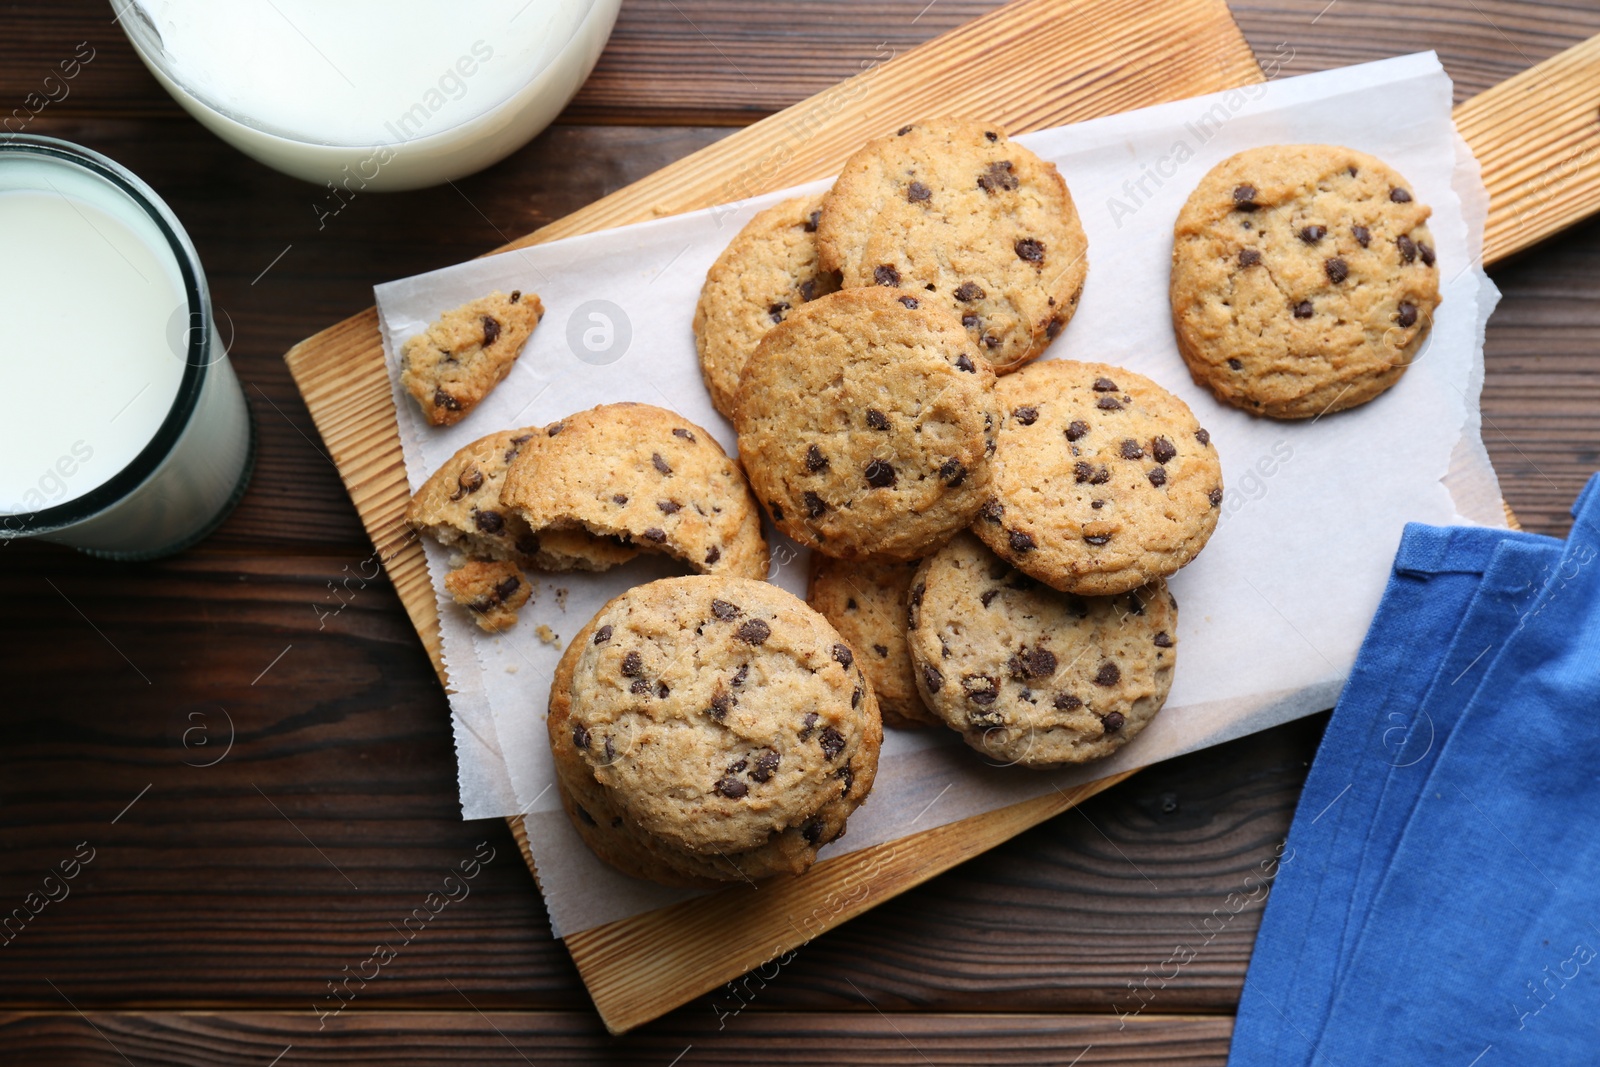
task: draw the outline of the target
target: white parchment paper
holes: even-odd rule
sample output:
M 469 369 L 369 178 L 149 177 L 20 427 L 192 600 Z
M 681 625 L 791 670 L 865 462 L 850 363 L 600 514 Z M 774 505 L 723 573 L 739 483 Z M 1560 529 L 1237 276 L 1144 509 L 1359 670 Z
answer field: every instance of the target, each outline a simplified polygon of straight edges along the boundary
M 1167 707 L 1142 734 L 1109 760 L 1084 769 L 1046 773 L 990 766 L 947 731 L 888 731 L 874 792 L 830 854 L 879 843 L 1094 778 L 1210 746 L 1333 705 L 1379 598 L 1404 522 L 1504 524 L 1497 486 L 1477 432 L 1483 325 L 1498 295 L 1478 265 L 1487 201 L 1475 163 L 1451 123 L 1451 85 L 1434 55 L 1428 53 L 1254 86 L 1020 137 L 1031 149 L 1058 164 L 1078 204 L 1089 239 L 1089 277 L 1078 312 L 1047 357 L 1105 361 L 1145 374 L 1182 396 L 1210 430 L 1223 462 L 1226 490 L 1219 527 L 1202 556 L 1170 582 L 1180 606 L 1178 669 Z M 1344 144 L 1382 157 L 1408 178 L 1416 195 L 1431 207 L 1444 298 L 1421 356 L 1396 387 L 1365 407 L 1306 422 L 1277 422 L 1220 406 L 1190 379 L 1171 334 L 1167 292 L 1173 221 L 1187 195 L 1212 165 L 1247 146 L 1307 142 Z M 468 418 L 451 429 L 430 429 L 396 385 L 395 397 L 407 470 L 413 490 L 459 447 L 497 429 L 546 423 L 595 404 L 631 399 L 671 408 L 712 431 L 731 453 L 736 436 L 712 408 L 700 378 L 690 323 L 705 271 L 745 220 L 790 192 L 507 253 L 376 287 L 386 353 L 395 379 L 399 346 L 444 310 L 498 288 L 539 292 L 548 310 L 509 378 Z M 485 637 L 442 592 L 445 552 L 429 547 L 452 693 L 463 815 L 469 819 L 523 813 L 554 928 L 559 936 L 660 906 L 689 895 L 621 877 L 589 854 L 560 811 L 543 723 L 550 678 L 564 644 L 612 595 L 675 570 L 667 560 L 643 560 L 604 574 L 533 575 L 537 595 L 510 633 Z M 807 561 L 792 545 L 775 538 L 772 580 L 803 596 Z

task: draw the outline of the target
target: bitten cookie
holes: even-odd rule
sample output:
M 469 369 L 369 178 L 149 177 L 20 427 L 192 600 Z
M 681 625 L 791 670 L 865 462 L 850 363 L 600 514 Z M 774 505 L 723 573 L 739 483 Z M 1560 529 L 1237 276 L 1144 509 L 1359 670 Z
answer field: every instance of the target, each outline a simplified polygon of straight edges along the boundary
M 640 550 L 670 555 L 702 573 L 758 578 L 765 576 L 769 561 L 758 509 L 737 463 L 726 455 L 710 433 L 666 409 L 635 403 L 604 405 L 566 417 L 536 434 L 510 466 L 500 493 L 502 508 L 516 515 L 540 539 L 565 531 L 619 540 Z
M 850 158 L 824 202 L 817 235 L 823 267 L 840 270 L 846 288 L 881 285 L 901 287 L 936 301 L 959 317 L 975 345 L 998 373 L 1008 373 L 1039 355 L 1075 312 L 1087 272 L 1087 241 L 1070 194 L 1056 167 L 1013 142 L 995 125 L 955 120 L 910 124 L 894 134 L 874 140 Z
M 1007 764 L 1042 767 L 1084 762 L 1109 756 L 1143 729 L 1166 701 L 1175 665 L 1176 603 L 1161 581 L 1115 597 L 1085 598 L 1052 590 L 1007 565 L 971 535 L 961 535 L 922 564 L 912 589 L 908 638 L 919 687 L 926 704 L 975 749 Z
M 1223 489 L 1220 462 L 1208 435 L 1182 401 L 1139 374 L 1104 364 L 1050 359 L 1000 381 L 997 391 L 1004 413 L 992 466 L 991 495 L 973 529 L 991 549 L 1017 568 L 1059 590 L 1093 596 L 1115 595 L 1176 572 L 1199 553 L 1215 528 Z
M 659 580 L 633 589 L 609 602 L 567 647 L 553 682 L 548 725 L 557 764 L 568 768 L 571 795 L 579 804 L 592 779 L 609 805 L 604 815 L 622 819 L 633 845 L 623 856 L 638 862 L 640 848 L 684 877 L 730 880 L 805 870 L 818 847 L 842 835 L 848 817 L 871 790 L 883 730 L 874 698 L 851 649 L 823 617 L 777 586 L 746 579 L 692 576 Z M 587 840 L 599 840 L 600 818 L 584 807 L 596 826 L 574 812 L 574 822 Z
M 905 560 L 918 557 L 970 522 L 987 495 L 988 457 L 996 424 L 992 371 L 975 353 L 959 322 L 910 291 L 872 288 L 841 291 L 798 308 L 762 340 L 743 371 L 736 417 L 740 452 L 755 491 L 780 529 L 797 541 L 831 556 L 849 559 Z
M 821 202 L 821 195 L 788 200 L 756 215 L 733 239 L 709 271 L 692 321 L 703 377 L 717 411 L 732 420 L 740 373 L 759 340 L 794 308 L 840 288 L 837 275 L 820 267 L 815 236 Z
M 886 724 L 902 728 L 936 724 L 940 721 L 924 707 L 916 687 L 905 636 L 909 593 L 920 560 L 898 563 L 847 562 L 812 553 L 807 602 L 824 615 L 859 654 L 858 663 L 871 685 Z
M 509 373 L 525 342 L 543 316 L 543 306 L 537 295 L 514 290 L 509 297 L 499 291 L 444 313 L 423 333 L 407 341 L 402 348 L 401 384 L 416 400 L 429 424 L 450 425 L 460 421 Z
M 510 464 L 528 443 L 546 432 L 539 427 L 509 430 L 485 436 L 465 446 L 441 466 L 416 493 L 408 506 L 407 520 L 411 527 L 473 559 L 512 562 L 549 571 L 600 570 L 631 560 L 638 550 L 612 537 L 595 537 L 580 529 L 542 531 L 536 536 L 522 519 L 499 503 L 499 494 Z
M 443 583 L 453 600 L 467 610 L 479 628 L 488 632 L 500 632 L 515 625 L 518 610 L 528 602 L 532 592 L 525 577 L 514 562 L 470 560 L 447 574 Z
M 1224 160 L 1204 177 L 1179 214 L 1175 229 L 1170 295 L 1178 346 L 1196 382 L 1209 388 L 1221 401 L 1251 412 L 1279 418 L 1312 418 L 1367 402 L 1397 382 L 1422 345 L 1440 298 L 1434 243 L 1425 224 L 1431 210 L 1417 201 L 1407 181 L 1380 160 L 1350 149 L 1320 144 L 1255 148 Z

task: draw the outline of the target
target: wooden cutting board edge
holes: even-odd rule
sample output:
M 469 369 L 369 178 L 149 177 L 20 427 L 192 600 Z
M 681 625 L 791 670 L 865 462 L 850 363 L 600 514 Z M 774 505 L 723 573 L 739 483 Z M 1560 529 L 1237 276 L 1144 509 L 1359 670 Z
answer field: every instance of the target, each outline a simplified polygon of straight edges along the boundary
M 866 137 L 908 119 L 953 111 L 984 115 L 1019 132 L 1261 81 L 1263 74 L 1221 0 L 1183 0 L 1156 13 L 1148 0 L 1089 0 L 1065 18 L 1063 0 L 1017 1 L 724 139 L 496 252 L 739 199 L 831 174 Z M 815 936 L 1125 779 L 1129 772 L 820 863 L 804 877 L 763 887 L 761 899 L 734 889 L 566 937 L 570 951 L 609 1030 L 622 1033 L 794 949 Z M 1573 48 L 1457 107 L 1456 122 L 1478 156 L 1492 200 L 1483 261 L 1495 262 L 1590 214 L 1600 203 L 1600 167 L 1590 166 L 1600 148 L 1591 98 L 1600 70 L 1600 38 Z M 408 490 L 375 310 L 370 309 L 295 346 L 285 359 L 442 681 L 437 609 L 420 546 L 402 521 Z M 1046 71 L 1071 40 L 1075 67 L 1056 86 L 1013 86 L 993 58 L 1002 54 L 1008 70 Z M 508 820 L 531 871 L 538 877 L 520 818 Z M 1162 40 L 1187 44 L 1165 58 L 1153 51 Z

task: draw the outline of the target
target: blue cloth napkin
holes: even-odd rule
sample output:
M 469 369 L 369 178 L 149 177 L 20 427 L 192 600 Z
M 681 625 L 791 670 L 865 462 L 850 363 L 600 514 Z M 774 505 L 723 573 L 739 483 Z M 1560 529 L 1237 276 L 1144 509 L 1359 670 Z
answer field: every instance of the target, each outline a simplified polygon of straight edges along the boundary
M 1312 768 L 1268 905 L 1236 1022 L 1231 1064 L 1254 1064 L 1600 1062 L 1600 1053 L 1586 1047 L 1600 1017 L 1600 732 L 1600 484 L 1597 477 L 1574 504 L 1575 527 L 1567 543 L 1502 531 L 1407 528 L 1388 589 Z

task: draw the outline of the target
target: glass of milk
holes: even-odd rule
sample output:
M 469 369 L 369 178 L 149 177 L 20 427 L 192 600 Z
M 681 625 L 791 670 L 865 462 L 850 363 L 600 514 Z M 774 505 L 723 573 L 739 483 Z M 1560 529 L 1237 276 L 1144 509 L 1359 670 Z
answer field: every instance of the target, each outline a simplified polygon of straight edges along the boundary
M 113 0 L 112 7 L 134 47 L 152 73 L 190 114 L 232 145 L 273 168 L 332 189 L 336 195 L 426 187 L 473 173 L 507 156 L 547 126 L 586 80 L 610 35 L 621 0 L 262 0 Z
M 12 538 L 37 537 L 117 559 L 146 559 L 181 551 L 218 526 L 244 491 L 253 458 L 251 416 L 213 321 L 208 286 L 193 246 L 170 209 L 138 177 L 100 154 L 54 139 L 19 135 L 0 141 L 0 318 L 9 334 L 0 356 L 9 404 L 0 426 L 0 550 Z

